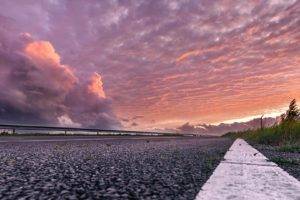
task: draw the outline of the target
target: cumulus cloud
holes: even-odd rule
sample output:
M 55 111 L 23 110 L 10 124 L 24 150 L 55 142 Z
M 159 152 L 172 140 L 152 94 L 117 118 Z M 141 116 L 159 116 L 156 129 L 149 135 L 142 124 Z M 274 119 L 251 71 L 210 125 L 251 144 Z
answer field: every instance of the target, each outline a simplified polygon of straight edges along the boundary
M 106 98 L 102 85 L 101 76 L 96 73 L 92 75 L 89 82 L 84 81 L 77 77 L 70 66 L 61 63 L 61 59 L 51 43 L 47 41 L 34 40 L 29 34 L 8 35 L 0 31 L 3 37 L 0 43 L 0 72 L 0 119 L 1 123 L 34 124 L 72 126 L 77 127 L 82 126 L 108 129 L 119 128 L 119 123 L 111 109 L 110 100 Z
M 105 93 L 103 89 L 103 84 L 101 76 L 97 73 L 94 73 L 92 76 L 89 84 L 88 87 L 89 92 L 90 92 L 98 96 L 100 97 L 98 98 L 106 98 L 106 97 Z
M 81 124 L 79 123 L 74 123 L 70 118 L 69 116 L 65 114 L 66 115 L 63 115 L 59 117 L 58 116 L 58 121 L 61 126 L 66 127 L 81 127 Z
M 94 74 L 87 83 L 83 84 L 78 84 L 76 88 L 71 91 L 66 98 L 66 105 L 69 107 L 68 114 L 73 121 L 80 123 L 88 127 L 96 128 L 99 127 L 106 129 L 119 128 L 120 124 L 113 112 L 111 106 L 111 100 L 102 95 L 104 94 L 103 89 L 99 84 L 96 90 L 90 90 L 91 86 L 95 84 L 95 81 L 101 83 L 102 83 L 100 78 L 98 73 L 96 77 L 100 79 L 100 80 L 96 80 Z

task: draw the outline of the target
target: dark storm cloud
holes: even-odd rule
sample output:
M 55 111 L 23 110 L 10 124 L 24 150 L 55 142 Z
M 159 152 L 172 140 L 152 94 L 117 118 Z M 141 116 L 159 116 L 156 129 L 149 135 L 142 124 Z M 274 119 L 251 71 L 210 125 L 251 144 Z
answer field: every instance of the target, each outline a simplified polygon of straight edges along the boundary
M 107 98 L 98 95 L 103 95 L 102 84 L 97 87 L 93 82 L 96 79 L 92 79 L 88 82 L 79 80 L 74 74 L 72 70 L 69 66 L 61 64 L 59 55 L 55 51 L 51 43 L 44 41 L 36 41 L 27 33 L 16 35 L 12 33 L 8 34 L 2 29 L 0 29 L 1 40 L 0 44 L 0 76 L 1 80 L 0 85 L 0 123 L 34 124 L 51 125 L 74 126 L 94 127 L 106 129 L 119 128 L 120 125 L 112 111 L 110 106 L 111 102 Z M 9 20 L 2 18 L 1 20 L 7 23 Z

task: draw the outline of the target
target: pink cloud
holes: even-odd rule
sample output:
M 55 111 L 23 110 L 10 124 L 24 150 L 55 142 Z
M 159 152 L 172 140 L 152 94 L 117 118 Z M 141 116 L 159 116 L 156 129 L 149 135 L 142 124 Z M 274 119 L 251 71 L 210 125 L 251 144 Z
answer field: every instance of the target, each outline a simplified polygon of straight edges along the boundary
M 90 82 L 88 86 L 88 90 L 92 93 L 93 93 L 98 96 L 100 97 L 98 98 L 106 98 L 105 92 L 104 92 L 103 88 L 103 84 L 102 79 L 100 75 L 101 74 L 95 73 L 91 76 Z
M 90 83 L 77 77 L 70 66 L 62 64 L 60 56 L 49 41 L 43 41 L 35 40 L 27 34 L 22 34 L 18 37 L 16 37 L 14 45 L 0 48 L 0 56 L 2 61 L 0 64 L 1 75 L 2 79 L 0 85 L 0 122 L 5 123 L 56 125 L 92 127 L 98 128 L 109 129 L 118 128 L 120 124 L 110 108 L 110 100 L 106 98 L 102 85 L 101 76 L 96 73 L 91 76 Z

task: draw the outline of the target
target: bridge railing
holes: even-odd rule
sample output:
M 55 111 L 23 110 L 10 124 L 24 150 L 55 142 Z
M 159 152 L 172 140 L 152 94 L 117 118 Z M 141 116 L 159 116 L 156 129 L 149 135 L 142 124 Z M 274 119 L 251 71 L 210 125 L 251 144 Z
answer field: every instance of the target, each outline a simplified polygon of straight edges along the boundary
M 0 135 L 55 135 L 131 135 L 164 136 L 180 136 L 184 134 L 174 133 L 167 133 L 155 132 L 139 131 L 117 130 L 108 130 L 92 128 L 86 128 L 64 127 L 46 126 L 24 125 L 2 124 L 0 124 Z

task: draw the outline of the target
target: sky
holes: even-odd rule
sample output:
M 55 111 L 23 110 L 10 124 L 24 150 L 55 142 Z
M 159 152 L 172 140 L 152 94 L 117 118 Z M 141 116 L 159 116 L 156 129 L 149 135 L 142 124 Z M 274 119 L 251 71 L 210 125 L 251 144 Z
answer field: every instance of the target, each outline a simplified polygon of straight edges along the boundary
M 173 130 L 185 124 L 211 124 L 241 122 L 263 114 L 274 117 L 284 111 L 293 98 L 300 99 L 300 0 L 234 0 L 161 0 L 157 1 L 113 0 L 75 0 L 2 0 L 0 8 L 0 123 L 34 124 L 133 130 Z

